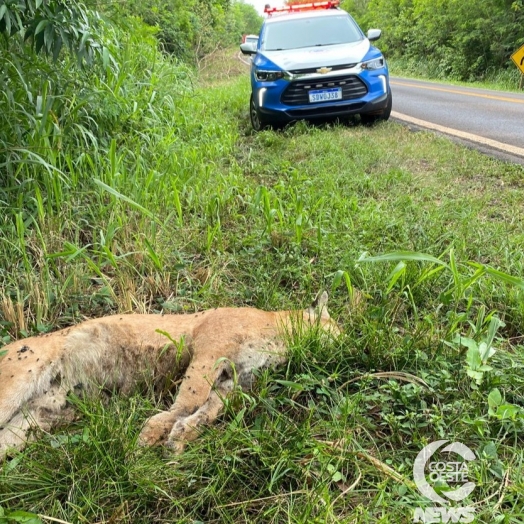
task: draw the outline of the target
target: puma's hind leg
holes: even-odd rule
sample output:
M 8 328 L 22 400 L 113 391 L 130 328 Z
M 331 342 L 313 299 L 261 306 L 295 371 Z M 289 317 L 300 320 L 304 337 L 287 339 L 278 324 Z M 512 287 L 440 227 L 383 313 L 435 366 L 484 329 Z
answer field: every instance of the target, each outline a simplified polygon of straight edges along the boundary
M 75 417 L 75 413 L 73 408 L 68 405 L 67 398 L 67 393 L 58 385 L 54 385 L 41 395 L 30 400 L 26 405 L 13 415 L 11 419 L 0 428 L 0 457 L 4 456 L 11 450 L 18 450 L 23 448 L 28 440 L 32 429 L 37 428 L 47 431 L 61 422 L 71 422 Z

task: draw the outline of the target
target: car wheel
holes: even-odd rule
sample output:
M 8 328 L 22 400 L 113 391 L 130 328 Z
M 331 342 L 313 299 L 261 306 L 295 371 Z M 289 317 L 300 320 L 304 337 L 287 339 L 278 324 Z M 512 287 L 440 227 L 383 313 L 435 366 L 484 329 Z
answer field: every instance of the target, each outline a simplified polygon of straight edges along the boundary
M 365 113 L 360 115 L 362 123 L 366 125 L 371 125 L 381 121 L 387 121 L 390 117 L 392 109 L 392 95 L 391 90 L 388 95 L 387 104 L 385 109 L 381 113 L 373 114 L 367 114 Z
M 252 126 L 255 131 L 260 131 L 270 126 L 270 123 L 265 120 L 260 113 L 255 103 L 253 95 L 251 95 L 250 102 L 250 117 Z

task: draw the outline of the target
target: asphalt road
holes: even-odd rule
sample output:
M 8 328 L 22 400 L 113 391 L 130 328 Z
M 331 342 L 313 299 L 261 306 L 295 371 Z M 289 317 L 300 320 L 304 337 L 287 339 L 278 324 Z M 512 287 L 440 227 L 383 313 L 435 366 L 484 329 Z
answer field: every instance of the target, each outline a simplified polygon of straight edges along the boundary
M 390 77 L 393 95 L 393 108 L 392 117 L 418 127 L 426 128 L 447 134 L 488 152 L 497 154 L 520 163 L 524 162 L 524 94 L 458 86 L 396 77 Z

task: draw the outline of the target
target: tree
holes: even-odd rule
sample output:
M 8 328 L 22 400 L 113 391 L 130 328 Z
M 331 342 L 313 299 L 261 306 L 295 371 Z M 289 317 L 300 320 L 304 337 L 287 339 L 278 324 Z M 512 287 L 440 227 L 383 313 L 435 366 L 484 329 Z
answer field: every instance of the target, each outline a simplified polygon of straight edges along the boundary
M 225 47 L 237 43 L 243 33 L 258 32 L 263 19 L 257 13 L 253 6 L 239 1 L 219 0 L 129 0 L 118 7 L 120 14 L 138 16 L 149 25 L 158 28 L 158 37 L 165 52 L 187 61 L 196 61 L 218 47 Z
M 56 61 L 64 45 L 75 55 L 80 63 L 92 61 L 94 53 L 102 49 L 94 32 L 99 18 L 98 13 L 87 8 L 82 4 L 75 0 L 0 0 L 0 32 L 8 41 L 13 38 L 18 38 L 30 43 L 37 54 L 41 52 L 52 56 Z
M 381 28 L 384 34 L 379 46 L 388 56 L 407 59 L 410 63 L 430 65 L 433 74 L 443 77 L 451 77 L 461 80 L 481 79 L 489 72 L 499 71 L 511 66 L 509 59 L 510 54 L 524 43 L 524 15 L 523 0 L 426 0 L 343 0 L 343 8 L 354 12 L 358 21 L 364 28 L 373 26 Z

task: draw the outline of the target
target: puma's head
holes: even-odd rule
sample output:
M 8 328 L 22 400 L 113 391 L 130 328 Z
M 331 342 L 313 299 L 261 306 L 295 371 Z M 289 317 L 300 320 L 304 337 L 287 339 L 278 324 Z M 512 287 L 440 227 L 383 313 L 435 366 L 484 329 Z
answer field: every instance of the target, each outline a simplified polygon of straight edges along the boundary
M 318 324 L 326 331 L 336 336 L 336 335 L 340 334 L 340 330 L 336 323 L 331 318 L 327 309 L 328 295 L 327 291 L 321 291 L 317 296 L 311 305 L 304 312 L 304 319 L 309 323 L 314 324 Z

